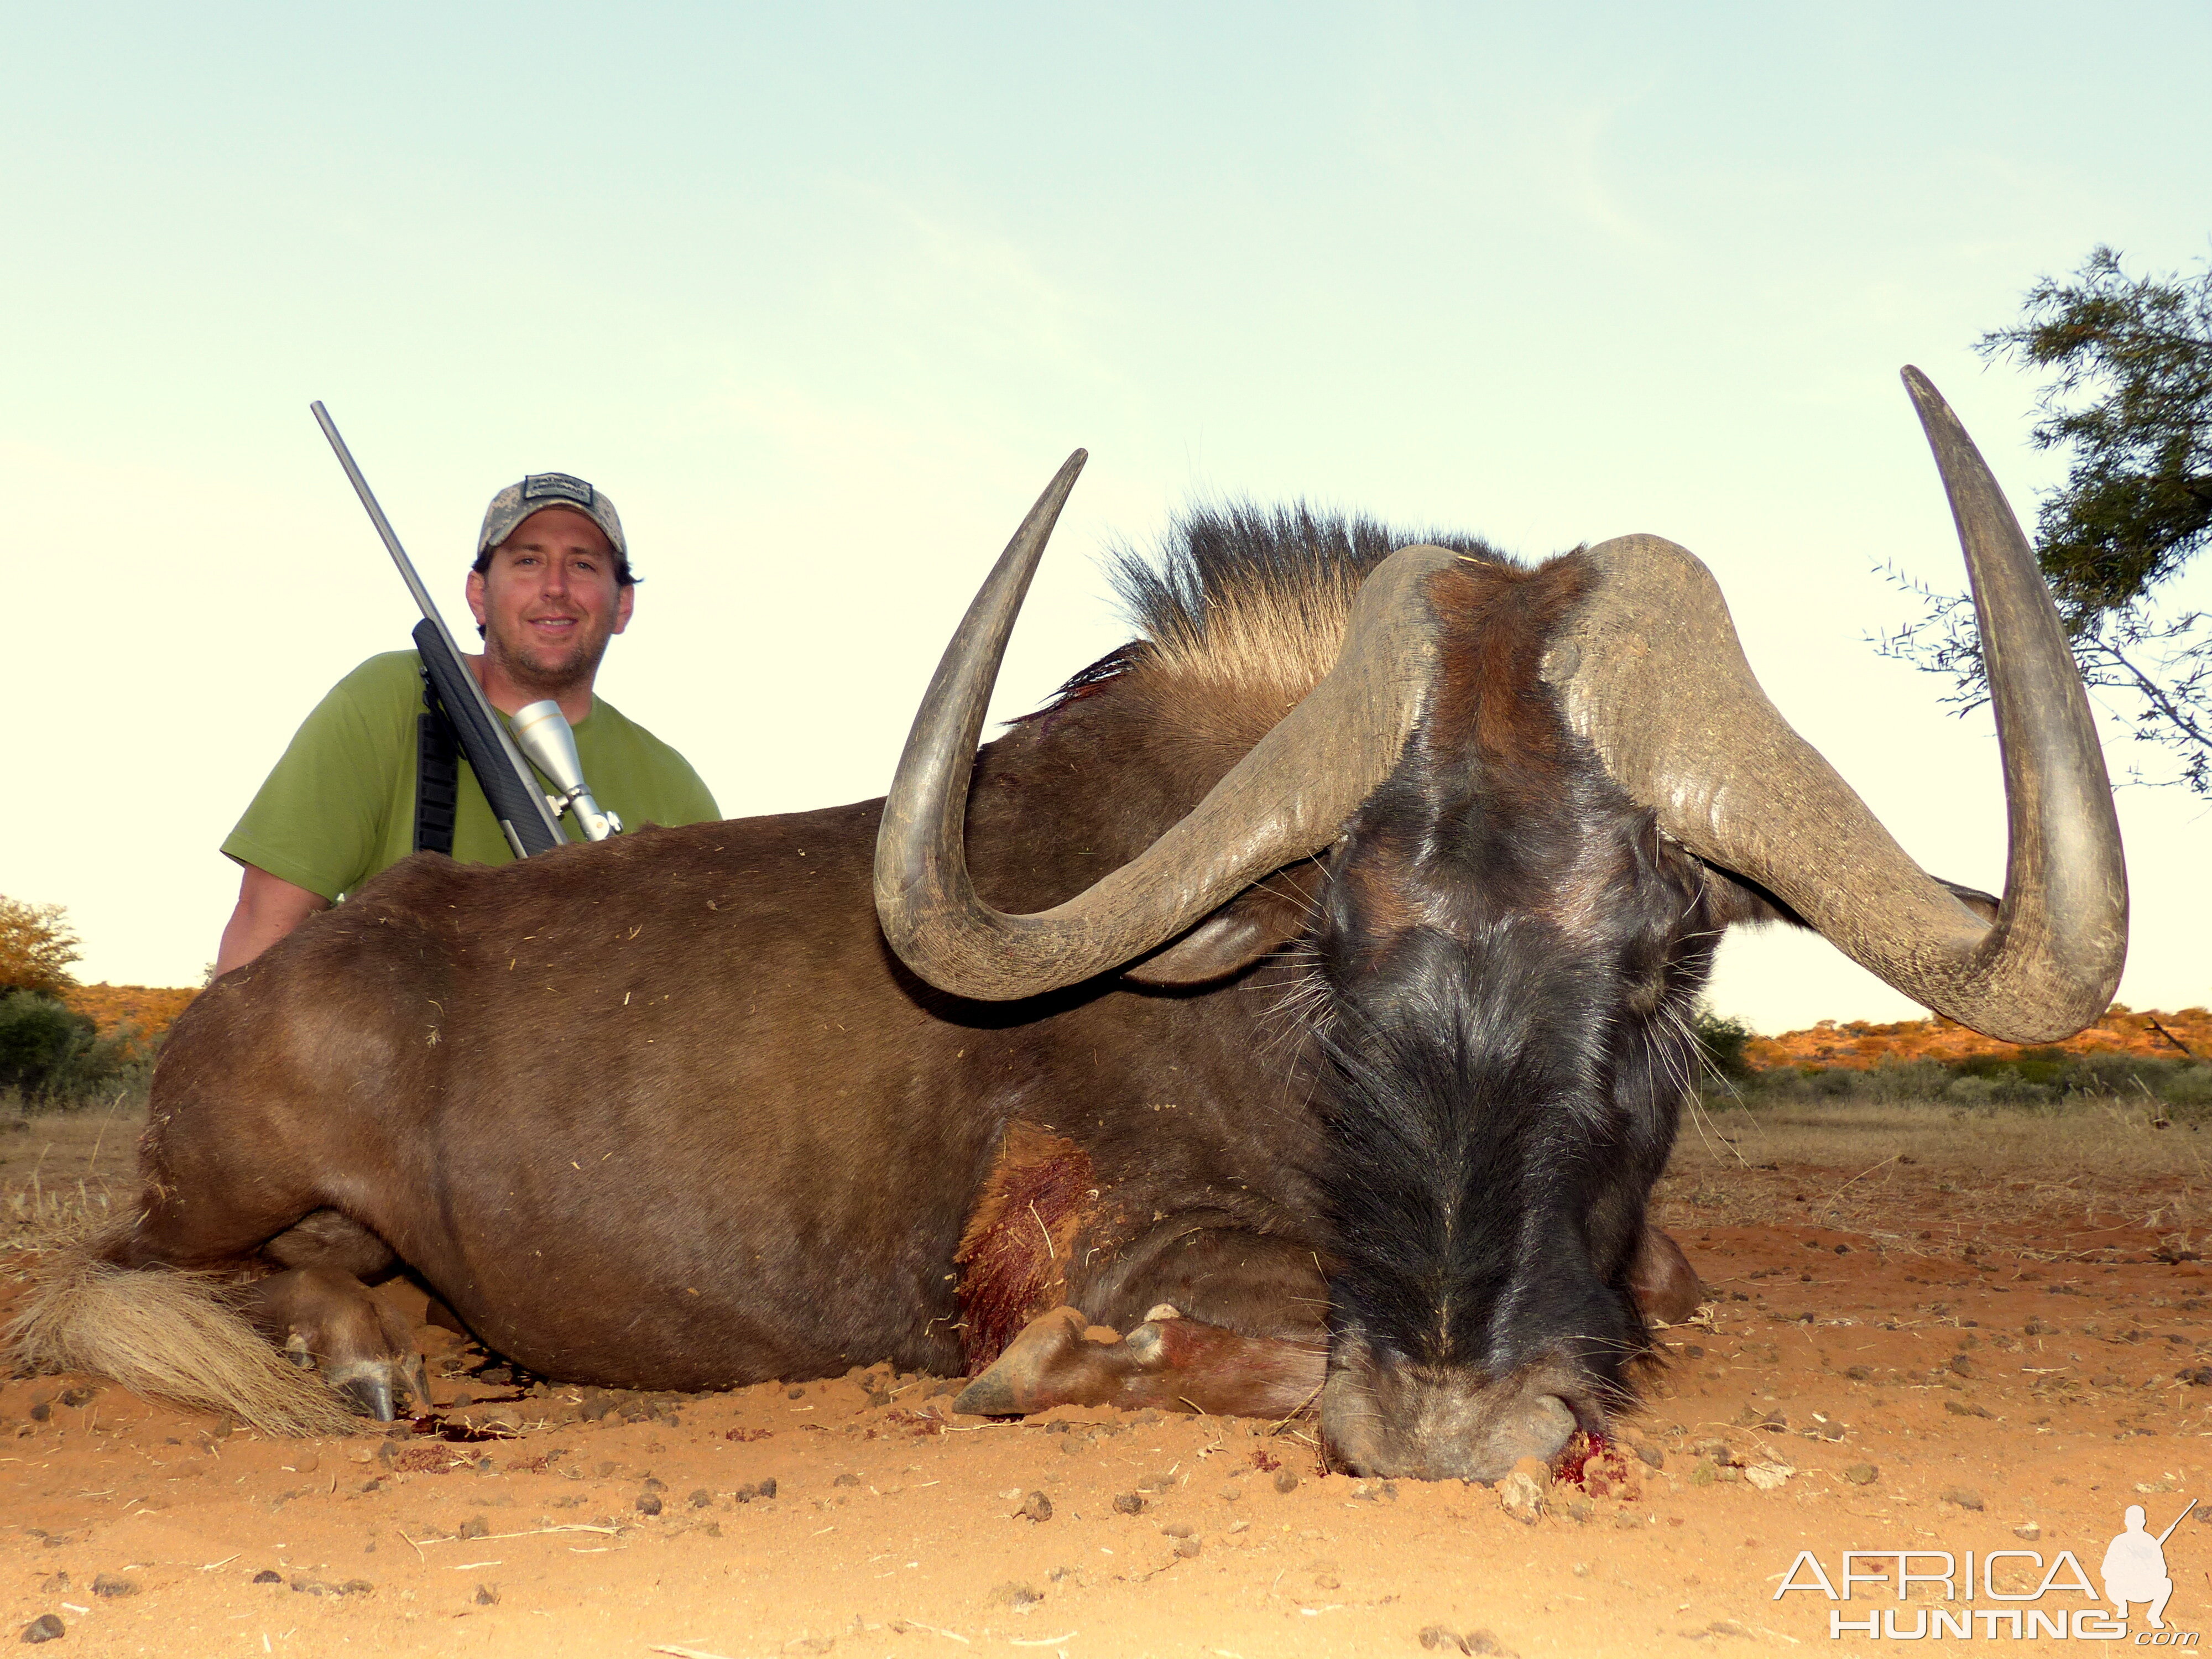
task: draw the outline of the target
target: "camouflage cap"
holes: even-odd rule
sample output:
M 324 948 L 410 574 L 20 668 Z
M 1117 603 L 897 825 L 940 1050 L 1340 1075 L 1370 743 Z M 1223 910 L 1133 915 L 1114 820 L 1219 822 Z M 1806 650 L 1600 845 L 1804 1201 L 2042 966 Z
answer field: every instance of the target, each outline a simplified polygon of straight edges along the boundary
M 480 532 L 477 552 L 479 557 L 507 539 L 522 522 L 534 514 L 550 507 L 562 507 L 576 511 L 592 520 L 604 532 L 626 568 L 628 561 L 626 542 L 621 522 L 612 502 L 587 482 L 567 474 L 549 473 L 529 476 L 495 494 L 488 507 Z

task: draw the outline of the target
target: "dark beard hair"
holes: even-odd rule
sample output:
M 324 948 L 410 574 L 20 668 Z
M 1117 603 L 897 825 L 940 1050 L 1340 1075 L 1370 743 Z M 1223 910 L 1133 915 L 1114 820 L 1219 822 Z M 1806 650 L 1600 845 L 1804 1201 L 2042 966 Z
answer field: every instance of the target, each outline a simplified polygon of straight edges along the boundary
M 555 678 L 540 672 L 534 665 L 508 652 L 497 636 L 487 632 L 485 641 L 487 657 L 495 662 L 508 681 L 532 695 L 532 700 L 559 699 L 573 692 L 589 690 L 613 635 L 611 629 L 594 648 L 576 657 L 570 672 Z

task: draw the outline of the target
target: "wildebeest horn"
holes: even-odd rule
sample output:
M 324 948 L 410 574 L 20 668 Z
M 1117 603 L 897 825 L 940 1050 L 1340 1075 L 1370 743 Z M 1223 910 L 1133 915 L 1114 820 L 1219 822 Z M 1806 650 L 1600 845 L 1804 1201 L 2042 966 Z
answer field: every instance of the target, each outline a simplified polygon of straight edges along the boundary
M 1925 376 L 1903 370 L 1949 495 L 1968 569 L 2002 757 L 2009 830 L 2006 889 L 1994 923 L 1986 923 L 1911 860 L 1843 779 L 1781 719 L 1752 676 L 1711 574 L 1685 550 L 1654 537 L 1626 537 L 1589 550 L 1602 582 L 1547 657 L 1545 676 L 1560 689 L 1570 721 L 1593 744 L 1617 783 L 1656 811 L 1662 828 L 1704 860 L 1765 885 L 1851 957 L 1903 993 L 1982 1033 L 2022 1043 L 2062 1039 L 2102 1015 L 2117 985 L 2126 951 L 2128 901 L 2120 839 L 2100 743 L 2066 635 L 2020 526 L 1972 441 Z
M 1050 532 L 1085 458 L 1079 450 L 1039 498 L 970 606 L 925 695 L 884 806 L 874 869 L 878 910 L 886 937 L 908 965 L 937 987 L 969 997 L 1000 1001 L 1042 994 L 1119 966 L 1181 933 L 1264 874 L 1328 845 L 1351 812 L 1395 766 L 1430 679 L 1437 646 L 1421 582 L 1457 556 L 1437 546 L 1403 548 L 1377 566 L 1362 585 L 1338 659 L 1329 674 L 1184 817 L 1141 854 L 1063 904 L 1034 915 L 1008 915 L 983 903 L 966 869 L 963 830 L 969 782 L 988 702 L 1013 621 Z

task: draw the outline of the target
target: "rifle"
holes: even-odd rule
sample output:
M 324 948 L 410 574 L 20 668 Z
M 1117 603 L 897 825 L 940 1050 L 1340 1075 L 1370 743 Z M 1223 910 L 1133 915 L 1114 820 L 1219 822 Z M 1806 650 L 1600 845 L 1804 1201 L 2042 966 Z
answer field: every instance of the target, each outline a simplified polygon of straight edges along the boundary
M 572 813 L 587 841 L 600 841 L 624 829 L 618 814 L 600 808 L 584 779 L 573 731 L 556 699 L 546 699 L 522 707 L 512 719 L 514 738 L 542 775 L 552 780 L 561 793 L 549 799 L 549 805 L 556 817 L 563 811 Z
M 549 852 L 565 842 L 556 817 L 522 755 L 464 661 L 447 626 L 322 403 L 317 400 L 309 406 L 424 617 L 411 632 L 433 690 L 458 737 L 460 747 L 518 859 Z

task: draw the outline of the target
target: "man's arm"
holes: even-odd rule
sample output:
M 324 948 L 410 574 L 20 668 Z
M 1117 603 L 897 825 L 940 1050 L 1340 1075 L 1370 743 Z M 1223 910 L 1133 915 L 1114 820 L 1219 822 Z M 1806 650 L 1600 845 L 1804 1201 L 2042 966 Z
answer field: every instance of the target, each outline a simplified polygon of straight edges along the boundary
M 222 933 L 216 965 L 216 978 L 249 962 L 301 924 L 308 916 L 329 908 L 331 900 L 250 864 L 245 866 L 239 902 Z

